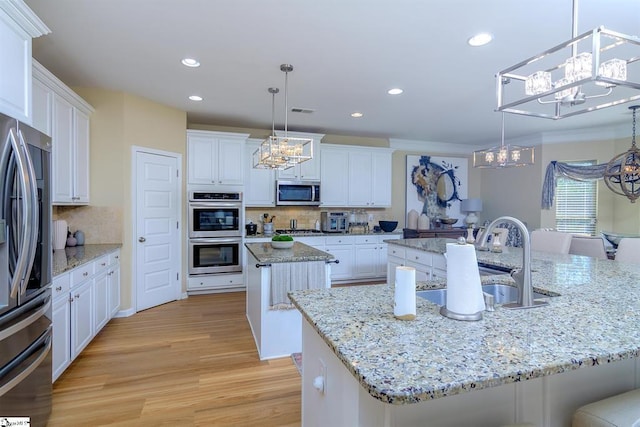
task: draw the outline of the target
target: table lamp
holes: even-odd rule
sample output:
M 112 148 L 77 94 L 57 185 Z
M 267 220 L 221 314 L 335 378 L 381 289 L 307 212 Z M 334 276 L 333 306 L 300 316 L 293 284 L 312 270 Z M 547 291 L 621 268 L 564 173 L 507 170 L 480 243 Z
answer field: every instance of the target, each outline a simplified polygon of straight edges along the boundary
M 482 211 L 482 200 L 478 198 L 461 199 L 460 208 L 461 213 L 466 211 L 467 215 L 464 220 L 468 227 L 473 228 L 478 221 L 477 213 Z

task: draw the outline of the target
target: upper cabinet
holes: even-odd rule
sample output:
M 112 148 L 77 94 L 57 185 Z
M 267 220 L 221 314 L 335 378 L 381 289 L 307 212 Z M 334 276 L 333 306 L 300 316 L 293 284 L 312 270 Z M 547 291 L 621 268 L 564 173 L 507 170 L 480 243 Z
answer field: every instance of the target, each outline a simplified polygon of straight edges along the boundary
M 245 173 L 244 202 L 246 207 L 271 207 L 275 206 L 275 171 L 272 169 L 258 169 L 253 167 L 253 153 L 260 147 L 261 140 L 253 139 L 248 139 L 245 148 Z
M 244 134 L 193 130 L 187 130 L 187 156 L 188 184 L 202 184 L 228 186 L 242 186 L 244 178 L 244 160 L 245 142 L 250 134 Z
M 1 0 L 0 5 L 0 52 L 2 56 L 0 63 L 0 112 L 15 118 L 28 124 L 32 124 L 32 39 L 51 32 L 45 25 L 22 0 Z
M 90 116 L 94 109 L 85 101 L 36 61 L 33 60 L 33 127 L 52 137 L 52 205 L 85 205 L 90 203 L 89 190 Z
M 322 134 L 295 132 L 287 132 L 287 136 L 295 138 L 308 138 L 312 139 L 313 158 L 286 170 L 281 170 L 277 172 L 277 179 L 282 180 L 301 180 L 316 181 L 320 180 L 320 142 L 324 135 Z M 280 131 L 276 131 L 276 136 L 282 136 L 285 134 Z
M 323 144 L 321 152 L 322 163 L 321 172 L 321 207 L 357 207 L 382 208 L 391 206 L 392 150 L 387 148 L 381 148 Z

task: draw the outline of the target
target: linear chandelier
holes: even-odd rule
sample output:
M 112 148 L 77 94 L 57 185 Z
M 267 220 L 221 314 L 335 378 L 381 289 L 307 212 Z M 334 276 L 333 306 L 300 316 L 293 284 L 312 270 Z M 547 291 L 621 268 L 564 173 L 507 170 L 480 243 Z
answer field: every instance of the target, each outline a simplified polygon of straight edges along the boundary
M 504 111 L 502 117 L 501 145 L 485 149 L 479 150 L 473 152 L 473 167 L 478 168 L 491 168 L 495 169 L 533 165 L 534 163 L 534 147 L 526 147 L 515 145 L 505 144 L 504 131 Z
M 306 138 L 296 138 L 288 137 L 288 92 L 288 73 L 293 70 L 293 66 L 289 64 L 282 64 L 279 69 L 285 73 L 285 111 L 284 136 L 276 136 L 275 131 L 275 95 L 279 92 L 279 88 L 269 88 L 268 90 L 272 95 L 272 134 L 263 141 L 253 154 L 253 164 L 254 168 L 283 170 L 291 168 L 298 164 L 313 158 L 313 148 L 312 139 Z
M 605 108 L 640 99 L 640 38 L 609 30 L 601 26 L 577 36 L 578 0 L 573 0 L 572 21 L 572 38 L 565 42 L 503 70 L 496 75 L 498 111 L 557 120 Z M 565 48 L 571 48 L 571 54 L 567 59 Z
M 619 195 L 626 196 L 633 204 L 640 195 L 640 151 L 636 146 L 636 109 L 640 108 L 640 105 L 635 105 L 628 108 L 632 110 L 633 119 L 632 132 L 632 143 L 629 150 L 616 156 L 607 164 L 604 176 L 605 183 L 610 190 Z

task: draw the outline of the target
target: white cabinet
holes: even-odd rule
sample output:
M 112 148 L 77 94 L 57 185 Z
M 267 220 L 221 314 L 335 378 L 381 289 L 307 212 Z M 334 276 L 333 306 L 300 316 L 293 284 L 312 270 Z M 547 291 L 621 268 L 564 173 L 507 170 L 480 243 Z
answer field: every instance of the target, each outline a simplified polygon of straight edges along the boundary
M 53 307 L 52 311 L 53 343 L 52 359 L 53 369 L 53 381 L 55 381 L 114 315 L 119 307 L 120 290 L 119 269 L 119 249 L 59 275 L 53 278 Z
M 321 181 L 322 185 L 322 193 L 321 198 L 322 206 L 333 207 L 387 207 L 391 205 L 392 150 L 386 148 L 325 145 L 322 149 Z
M 246 207 L 271 207 L 275 206 L 275 171 L 272 169 L 259 169 L 253 167 L 253 153 L 260 147 L 261 140 L 250 139 L 246 141 L 245 150 L 245 165 L 244 192 L 243 199 Z
M 321 206 L 348 206 L 348 201 L 349 189 L 347 184 L 349 172 L 349 158 L 343 149 L 335 149 L 323 147 L 320 154 L 321 160 Z
M 64 274 L 53 279 L 53 287 L 52 322 L 53 331 L 52 344 L 52 378 L 54 382 L 60 375 L 70 364 L 72 359 L 71 354 L 71 310 L 69 289 L 70 289 L 70 274 Z
M 297 132 L 288 132 L 287 136 L 294 138 L 307 138 L 312 139 L 311 147 L 313 158 L 288 169 L 278 171 L 277 176 L 279 180 L 306 180 L 315 181 L 320 180 L 320 142 L 324 135 L 324 134 L 305 133 Z M 282 132 L 276 131 L 276 136 L 284 136 Z
M 2 55 L 0 62 L 0 112 L 29 124 L 32 124 L 32 39 L 51 32 L 46 26 L 29 8 L 22 0 L 5 0 L 0 2 L 0 51 Z
M 378 236 L 379 241 L 378 248 L 378 261 L 376 273 L 376 277 L 385 277 L 387 274 L 388 252 L 388 244 L 384 241 L 391 240 L 395 240 L 403 238 L 401 234 L 395 234 L 393 235 L 382 235 Z
M 244 291 L 245 289 L 244 278 L 242 273 L 227 273 L 229 274 L 201 275 L 188 276 L 187 283 L 187 290 L 189 295 L 196 295 L 202 293 L 229 292 Z
M 85 205 L 90 203 L 89 184 L 89 178 L 90 114 L 94 111 L 92 107 L 35 60 L 33 60 L 33 93 L 34 127 L 52 137 L 52 205 Z
M 244 160 L 245 142 L 249 135 L 244 134 L 191 130 L 187 130 L 187 139 L 188 149 L 187 156 L 188 184 L 198 184 L 242 186 L 244 179 Z
M 340 236 L 327 236 L 325 240 L 325 246 L 324 251 L 333 255 L 339 262 L 336 264 L 332 264 L 331 273 L 331 278 L 332 282 L 337 281 L 341 281 L 353 279 L 354 275 L 354 264 L 355 260 L 354 245 L 355 241 L 354 237 L 342 235 Z
M 447 272 L 446 259 L 443 254 L 433 253 L 411 248 L 407 248 L 389 243 L 387 252 L 388 256 L 388 262 L 387 279 L 389 283 L 395 282 L 395 266 L 402 265 L 412 267 L 416 269 L 416 281 L 422 281 L 440 279 L 446 279 Z

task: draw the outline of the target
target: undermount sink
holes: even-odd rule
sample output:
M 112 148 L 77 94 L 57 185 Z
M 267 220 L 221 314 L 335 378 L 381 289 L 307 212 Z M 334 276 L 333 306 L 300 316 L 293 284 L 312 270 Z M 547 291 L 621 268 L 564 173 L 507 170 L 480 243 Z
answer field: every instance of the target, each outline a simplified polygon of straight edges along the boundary
M 518 289 L 512 286 L 501 284 L 487 284 L 482 286 L 483 292 L 492 295 L 496 304 L 504 304 L 514 302 L 516 302 L 518 298 Z M 419 291 L 415 292 L 417 296 L 432 302 L 440 306 L 446 305 L 446 288 L 434 289 Z M 544 298 L 548 298 L 549 296 L 534 291 L 533 296 L 534 299 Z

